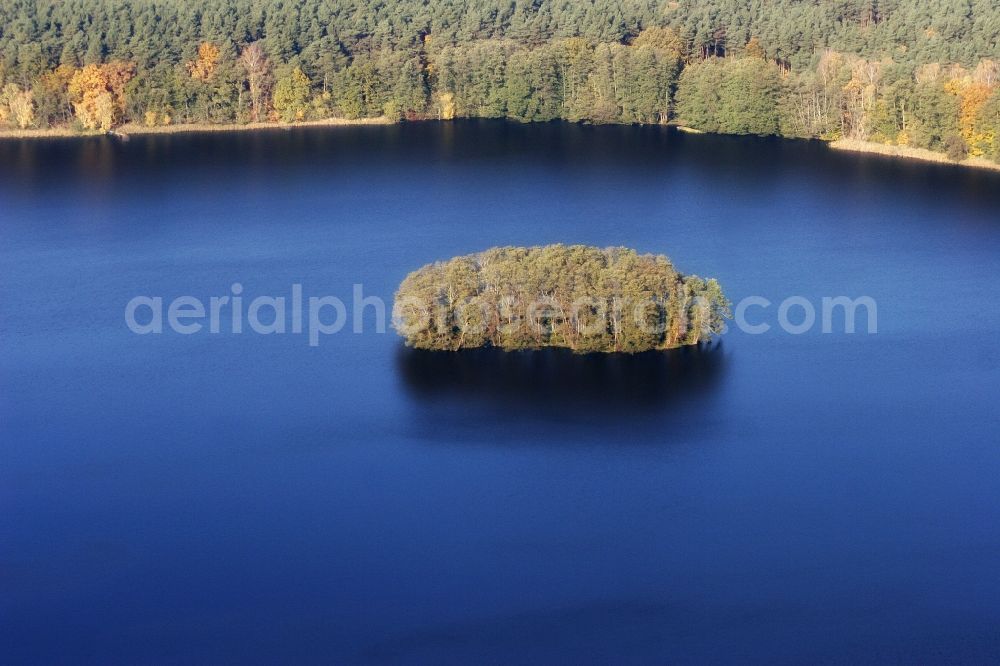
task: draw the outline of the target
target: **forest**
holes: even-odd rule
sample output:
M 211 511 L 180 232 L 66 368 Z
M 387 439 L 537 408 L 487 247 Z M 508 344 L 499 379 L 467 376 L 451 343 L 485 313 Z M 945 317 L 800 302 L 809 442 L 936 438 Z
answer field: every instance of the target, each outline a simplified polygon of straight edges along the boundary
M 698 344 L 721 332 L 731 309 L 717 281 L 679 273 L 664 255 L 641 255 L 627 248 L 600 248 L 562 244 L 539 247 L 501 247 L 424 266 L 405 277 L 395 297 L 393 323 L 408 345 L 417 349 L 442 350 L 487 347 L 509 350 L 560 347 L 579 352 L 621 352 L 632 353 Z
M 674 123 L 709 132 L 859 140 L 930 149 L 960 160 L 968 155 L 1000 161 L 1000 10 L 994 0 L 704 0 L 583 0 L 579 2 L 471 0 L 459 3 L 443 0 L 203 0 L 0 0 L 0 126 L 23 129 L 60 127 L 83 131 L 107 131 L 124 124 L 164 127 L 185 124 L 229 124 L 385 117 L 391 120 L 505 118 L 528 122 L 560 119 L 588 123 Z

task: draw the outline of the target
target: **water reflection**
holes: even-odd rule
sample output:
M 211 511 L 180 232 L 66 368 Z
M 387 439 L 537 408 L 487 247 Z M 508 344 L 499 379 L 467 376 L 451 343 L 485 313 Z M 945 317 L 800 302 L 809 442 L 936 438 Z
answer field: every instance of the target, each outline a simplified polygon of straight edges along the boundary
M 666 127 L 590 126 L 569 123 L 523 124 L 492 120 L 467 120 L 444 123 L 423 122 L 384 126 L 273 128 L 256 132 L 206 133 L 134 136 L 127 144 L 108 137 L 0 140 L 0 189 L 12 184 L 3 196 L 25 196 L 28 200 L 82 185 L 123 193 L 177 179 L 186 186 L 201 186 L 228 177 L 238 184 L 259 181 L 265 189 L 273 188 L 276 178 L 313 178 L 320 172 L 331 182 L 340 182 L 370 168 L 380 171 L 420 163 L 422 171 L 446 166 L 480 164 L 506 169 L 515 157 L 519 165 L 600 174 L 602 183 L 612 183 L 620 176 L 658 180 L 710 179 L 716 192 L 734 197 L 737 203 L 765 194 L 775 198 L 819 183 L 828 191 L 852 191 L 852 198 L 864 197 L 876 208 L 889 187 L 931 203 L 953 197 L 974 208 L 977 219 L 996 219 L 990 214 L 1000 202 L 997 173 L 830 150 L 823 142 L 712 135 L 691 136 Z M 747 168 L 765 162 L 769 169 Z
M 421 400 L 447 399 L 464 401 L 481 400 L 505 405 L 542 406 L 546 408 L 599 406 L 603 408 L 658 409 L 680 400 L 703 395 L 717 385 L 725 370 L 726 356 L 720 342 L 711 345 L 637 354 L 575 354 L 568 350 L 554 349 L 507 352 L 495 349 L 462 350 L 457 352 L 434 352 L 401 348 L 397 356 L 398 373 L 404 385 L 414 398 Z

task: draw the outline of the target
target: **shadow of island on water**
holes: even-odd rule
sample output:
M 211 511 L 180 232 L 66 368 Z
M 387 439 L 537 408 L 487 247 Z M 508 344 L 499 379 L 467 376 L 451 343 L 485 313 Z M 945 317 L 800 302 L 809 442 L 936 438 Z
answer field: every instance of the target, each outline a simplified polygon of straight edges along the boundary
M 505 351 L 494 348 L 470 349 L 448 352 L 401 348 L 397 356 L 398 373 L 407 391 L 418 400 L 483 401 L 505 406 L 533 406 L 539 409 L 598 407 L 603 411 L 609 409 L 659 410 L 672 404 L 703 396 L 715 387 L 723 375 L 727 360 L 720 341 L 707 345 L 633 354 L 576 354 L 569 350 L 552 348 L 536 350 Z

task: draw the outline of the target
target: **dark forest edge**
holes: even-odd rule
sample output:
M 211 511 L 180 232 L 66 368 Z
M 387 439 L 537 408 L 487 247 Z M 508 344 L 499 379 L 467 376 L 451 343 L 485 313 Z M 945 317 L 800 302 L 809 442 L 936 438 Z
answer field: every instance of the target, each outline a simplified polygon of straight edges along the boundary
M 707 342 L 724 330 L 725 320 L 731 316 L 730 305 L 716 280 L 681 274 L 664 255 L 639 254 L 628 248 L 605 248 L 561 244 L 538 247 L 500 247 L 427 265 L 407 275 L 395 296 L 393 325 L 409 346 L 420 350 L 454 350 L 487 347 L 506 350 L 564 348 L 577 352 L 638 352 L 671 349 Z
M 591 123 L 675 123 L 709 132 L 815 138 L 891 146 L 896 154 L 927 149 L 953 160 L 1000 161 L 1000 66 L 997 62 L 996 12 L 989 0 L 971 0 L 959 8 L 944 0 L 852 0 L 825 2 L 709 0 L 697 3 L 595 0 L 589 3 L 398 0 L 388 5 L 371 1 L 305 0 L 292 4 L 269 0 L 206 0 L 193 7 L 184 1 L 0 0 L 0 125 L 11 135 L 114 131 L 124 126 L 165 132 L 177 127 L 229 127 L 382 118 L 388 121 L 476 117 L 534 121 L 563 120 Z

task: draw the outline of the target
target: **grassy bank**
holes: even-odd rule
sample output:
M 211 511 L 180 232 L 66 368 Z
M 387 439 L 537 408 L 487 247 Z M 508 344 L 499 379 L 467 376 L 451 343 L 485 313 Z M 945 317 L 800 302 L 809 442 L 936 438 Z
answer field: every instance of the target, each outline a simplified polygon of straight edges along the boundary
M 252 131 L 266 129 L 288 129 L 304 127 L 326 126 L 384 125 L 395 122 L 385 117 L 355 119 L 333 118 L 292 123 L 272 122 L 264 122 L 240 124 L 181 124 L 150 127 L 142 124 L 129 123 L 114 129 L 116 135 L 129 135 L 172 134 L 190 132 L 221 132 Z M 99 136 L 105 133 L 98 131 L 81 131 L 68 127 L 20 130 L 16 129 L 0 130 L 0 139 L 49 138 Z
M 62 137 L 73 137 L 96 136 L 101 135 L 103 132 L 87 131 L 77 131 L 67 127 L 52 127 L 43 129 L 0 129 L 0 140 L 7 139 L 53 138 Z
M 920 148 L 892 145 L 849 139 L 840 139 L 829 143 L 830 147 L 837 150 L 874 154 L 916 160 L 1000 171 L 1000 165 L 984 158 L 971 158 L 961 161 L 957 161 L 950 159 L 944 154 Z

